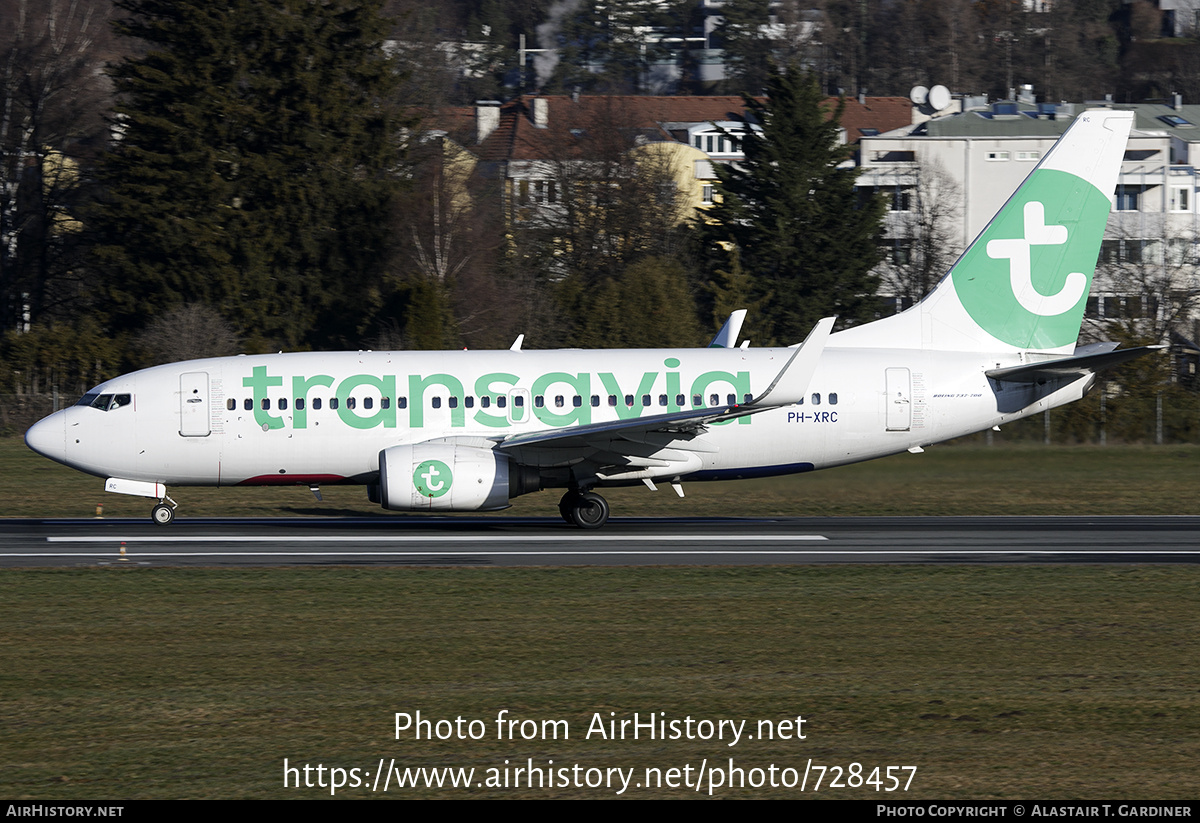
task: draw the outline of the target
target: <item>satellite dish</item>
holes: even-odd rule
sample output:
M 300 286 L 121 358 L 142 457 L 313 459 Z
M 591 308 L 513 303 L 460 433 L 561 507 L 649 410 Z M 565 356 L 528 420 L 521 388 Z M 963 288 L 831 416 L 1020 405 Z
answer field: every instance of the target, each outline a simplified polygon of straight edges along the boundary
M 951 101 L 951 94 L 947 87 L 943 85 L 935 85 L 929 90 L 928 99 L 928 105 L 936 111 L 940 111 L 950 105 Z
M 929 89 L 921 84 L 912 88 L 909 95 L 909 99 L 914 105 L 921 106 L 926 103 L 929 93 Z

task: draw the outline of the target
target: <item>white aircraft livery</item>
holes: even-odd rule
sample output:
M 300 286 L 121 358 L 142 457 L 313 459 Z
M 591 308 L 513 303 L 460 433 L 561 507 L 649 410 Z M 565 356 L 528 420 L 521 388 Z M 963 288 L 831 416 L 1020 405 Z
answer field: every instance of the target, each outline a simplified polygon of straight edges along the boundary
M 159 524 L 173 521 L 176 506 L 166 486 L 297 485 L 366 484 L 370 500 L 394 511 L 489 511 L 507 508 L 513 497 L 546 488 L 566 489 L 559 508 L 565 520 L 585 529 L 601 527 L 610 513 L 597 487 L 666 481 L 682 496 L 681 481 L 743 478 L 804 472 L 894 454 L 979 431 L 1079 399 L 1095 382 L 1096 371 L 1138 356 L 1146 349 L 1115 350 L 1115 344 L 1075 345 L 1133 116 L 1130 112 L 1091 110 L 1079 116 L 933 291 L 909 311 L 833 334 L 834 317 L 821 320 L 800 345 L 783 348 L 736 346 L 743 311 L 735 314 L 708 349 L 522 351 L 519 340 L 507 351 L 286 353 L 199 360 L 150 368 L 109 380 L 27 430 L 26 442 L 36 453 L 105 479 L 107 491 L 155 498 L 152 517 Z

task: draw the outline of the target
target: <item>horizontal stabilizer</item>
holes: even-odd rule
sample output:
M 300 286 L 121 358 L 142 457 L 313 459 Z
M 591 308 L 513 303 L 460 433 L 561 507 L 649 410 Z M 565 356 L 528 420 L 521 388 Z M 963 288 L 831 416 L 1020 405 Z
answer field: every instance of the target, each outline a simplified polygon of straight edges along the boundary
M 986 372 L 986 376 L 994 380 L 1015 383 L 1039 383 L 1051 380 L 1081 376 L 1117 366 L 1153 351 L 1160 350 L 1163 346 L 1145 346 L 1128 349 L 1081 355 L 1005 368 L 993 369 Z

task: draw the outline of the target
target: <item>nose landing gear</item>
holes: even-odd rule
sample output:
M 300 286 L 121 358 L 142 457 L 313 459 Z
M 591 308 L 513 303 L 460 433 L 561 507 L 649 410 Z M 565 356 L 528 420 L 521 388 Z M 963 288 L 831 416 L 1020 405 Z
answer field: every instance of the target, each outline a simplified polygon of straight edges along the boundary
M 168 496 L 164 495 L 163 499 L 153 507 L 151 515 L 153 522 L 159 525 L 167 525 L 173 522 L 175 515 L 175 510 L 178 504 Z M 170 505 L 166 505 L 169 501 Z

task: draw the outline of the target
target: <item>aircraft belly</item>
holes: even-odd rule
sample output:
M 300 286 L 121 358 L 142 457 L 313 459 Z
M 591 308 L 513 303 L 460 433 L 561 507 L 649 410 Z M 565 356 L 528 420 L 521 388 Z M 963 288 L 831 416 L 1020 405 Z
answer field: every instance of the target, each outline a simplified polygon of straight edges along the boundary
M 251 484 L 256 485 L 330 484 L 342 482 L 365 482 L 364 478 L 378 471 L 378 455 L 380 450 L 395 441 L 356 433 L 327 437 L 305 436 L 309 433 L 283 429 L 267 432 L 253 430 L 232 438 L 223 450 L 221 466 L 221 485 Z

